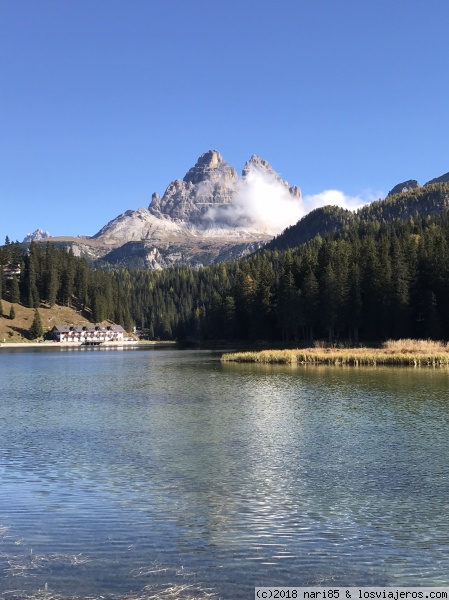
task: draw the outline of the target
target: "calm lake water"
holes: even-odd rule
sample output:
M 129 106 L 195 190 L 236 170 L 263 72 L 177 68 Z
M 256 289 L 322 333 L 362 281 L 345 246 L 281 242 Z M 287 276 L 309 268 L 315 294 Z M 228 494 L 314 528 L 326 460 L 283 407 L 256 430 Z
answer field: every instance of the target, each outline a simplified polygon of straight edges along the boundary
M 0 414 L 0 595 L 12 590 L 32 594 L 43 588 L 65 595 L 129 597 L 185 586 L 199 597 L 207 592 L 224 599 L 254 598 L 254 586 L 357 585 L 449 585 L 449 370 L 394 368 L 272 367 L 220 364 L 218 352 L 141 349 L 127 350 L 0 350 L 1 397 Z

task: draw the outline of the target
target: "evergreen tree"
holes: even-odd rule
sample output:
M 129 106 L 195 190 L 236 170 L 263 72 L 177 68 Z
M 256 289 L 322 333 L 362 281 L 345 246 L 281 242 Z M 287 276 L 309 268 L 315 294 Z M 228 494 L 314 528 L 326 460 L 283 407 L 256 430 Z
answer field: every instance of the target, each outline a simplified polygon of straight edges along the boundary
M 270 339 L 274 334 L 275 325 L 273 317 L 273 294 L 274 274 L 270 264 L 266 259 L 261 264 L 257 280 L 253 309 L 252 332 L 251 337 L 255 338 Z
M 44 288 L 43 299 L 44 297 L 51 307 L 56 304 L 59 286 L 58 255 L 55 246 L 47 242 L 45 254 L 45 274 L 43 284 Z
M 70 307 L 72 303 L 74 291 L 74 285 L 76 265 L 76 260 L 74 256 L 72 248 L 70 248 L 68 254 L 64 257 L 62 271 L 60 277 L 59 299 L 61 303 Z
M 349 273 L 349 286 L 347 306 L 346 305 L 349 328 L 349 338 L 354 340 L 356 344 L 359 342 L 359 330 L 362 323 L 362 315 L 363 311 L 361 287 L 361 281 L 360 268 L 357 263 L 353 263 L 350 268 Z
M 7 286 L 9 299 L 11 303 L 19 303 L 20 299 L 20 293 L 19 282 L 15 276 L 11 277 L 13 278 L 7 280 Z
M 4 297 L 3 295 L 5 286 L 4 285 L 4 276 L 3 271 L 2 254 L 0 254 L 0 300 Z
M 223 304 L 223 335 L 225 339 L 233 339 L 235 336 L 235 299 L 229 295 L 225 297 Z
M 326 267 L 319 283 L 320 285 L 320 310 L 322 323 L 328 334 L 329 342 L 333 342 L 334 336 L 334 332 L 339 308 L 338 299 L 338 282 L 331 264 L 330 262 Z
M 296 341 L 298 338 L 298 329 L 302 322 L 302 315 L 300 301 L 300 293 L 296 288 L 290 262 L 284 266 L 284 269 L 279 282 L 277 310 L 278 323 L 281 329 L 282 340 L 287 342 L 292 338 Z
M 236 318 L 236 322 L 237 334 L 240 339 L 249 339 L 250 335 L 250 331 L 253 332 L 251 325 L 254 305 L 253 304 L 256 287 L 256 282 L 249 272 L 249 268 L 244 270 L 239 270 L 235 281 L 234 294 Z
M 36 271 L 37 263 L 37 254 L 36 245 L 33 241 L 30 245 L 28 254 L 24 259 L 24 268 L 22 272 L 21 285 L 22 302 L 31 308 L 35 308 L 39 306 L 40 301 L 37 283 L 37 275 Z
M 15 305 L 11 304 L 9 315 L 10 320 L 14 320 L 15 318 L 15 311 L 14 306 Z
M 314 331 L 318 323 L 319 311 L 319 286 L 318 281 L 313 271 L 310 267 L 306 273 L 302 287 L 302 301 L 304 316 L 306 339 L 313 343 L 314 337 Z
M 42 336 L 43 332 L 43 329 L 41 320 L 38 309 L 36 308 L 35 307 L 34 314 L 34 318 L 31 326 L 29 330 L 29 335 L 30 339 L 36 339 Z

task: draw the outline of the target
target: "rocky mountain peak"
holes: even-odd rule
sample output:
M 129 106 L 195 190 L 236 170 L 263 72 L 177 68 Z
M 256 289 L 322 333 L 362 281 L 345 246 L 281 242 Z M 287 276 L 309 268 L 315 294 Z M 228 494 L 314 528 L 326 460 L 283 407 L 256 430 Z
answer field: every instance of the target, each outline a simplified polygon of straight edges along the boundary
M 209 150 L 209 151 L 200 156 L 195 165 L 187 173 L 183 179 L 184 183 L 189 183 L 198 184 L 204 181 L 237 181 L 237 174 L 234 168 L 229 165 L 222 157 L 218 151 L 214 150 Z
M 271 175 L 277 177 L 275 178 L 280 179 L 278 175 L 267 161 L 260 157 L 256 155 L 252 155 L 250 159 L 246 162 L 244 167 L 242 171 L 242 177 L 247 177 L 251 169 L 254 168 L 259 171 L 264 172 Z
M 299 199 L 301 198 L 301 189 L 297 186 L 289 186 L 289 183 L 281 178 L 278 173 L 274 170 L 268 162 L 262 158 L 256 155 L 252 155 L 249 161 L 246 162 L 242 172 L 243 179 L 247 178 L 250 173 L 253 169 L 262 174 L 274 179 L 286 187 L 292 196 Z
M 254 171 L 272 181 L 276 181 L 285 187 L 292 197 L 301 199 L 301 190 L 296 186 L 290 187 L 286 181 L 282 180 L 267 161 L 255 155 L 246 163 L 240 181 L 234 168 L 228 164 L 216 150 L 210 150 L 200 156 L 195 165 L 186 174 L 182 180 L 176 179 L 169 184 L 162 198 L 157 193 L 153 194 L 151 203 L 148 209 L 149 213 L 159 219 L 169 220 L 173 222 L 190 224 L 203 227 L 208 220 L 210 226 L 211 214 L 217 216 L 216 209 L 232 203 L 236 195 L 244 193 L 242 185 L 251 184 L 248 180 L 250 173 Z
M 178 179 L 171 182 L 168 186 L 162 198 L 158 194 L 153 194 L 151 203 L 148 209 L 151 214 L 159 218 L 194 224 L 200 224 L 203 220 L 204 215 L 210 207 L 230 203 L 235 192 L 235 188 L 238 178 L 236 171 L 221 156 L 217 150 L 210 150 L 199 157 L 194 167 L 190 169 L 182 180 Z
M 417 181 L 415 180 L 408 180 L 406 181 L 398 184 L 388 193 L 387 197 L 397 194 L 401 193 L 420 187 Z
M 37 229 L 33 232 L 27 234 L 23 240 L 23 243 L 28 243 L 34 241 L 40 241 L 38 240 L 46 239 L 51 237 L 49 233 L 50 232 L 44 231 L 41 229 Z

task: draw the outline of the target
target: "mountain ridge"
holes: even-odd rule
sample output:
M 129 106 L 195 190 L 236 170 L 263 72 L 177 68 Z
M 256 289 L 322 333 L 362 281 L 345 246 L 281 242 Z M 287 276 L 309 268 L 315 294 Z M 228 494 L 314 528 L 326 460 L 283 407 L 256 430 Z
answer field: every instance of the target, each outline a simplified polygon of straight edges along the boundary
M 420 186 L 416 180 L 408 180 L 393 187 L 384 200 L 379 200 L 359 209 L 356 213 L 334 206 L 317 208 L 283 231 L 277 230 L 273 222 L 258 220 L 255 212 L 263 186 L 254 187 L 254 183 L 267 185 L 270 193 L 279 193 L 295 206 L 302 206 L 302 196 L 300 188 L 283 180 L 267 161 L 254 154 L 246 162 L 239 178 L 235 168 L 228 164 L 217 150 L 208 150 L 199 157 L 194 166 L 187 171 L 182 179 L 175 179 L 169 183 L 163 195 L 153 193 L 150 205 L 146 208 L 130 209 L 113 218 L 92 236 L 66 237 L 47 237 L 47 232 L 37 231 L 25 241 L 44 239 L 71 246 L 75 255 L 101 261 L 103 265 L 130 266 L 151 269 L 160 269 L 175 264 L 185 264 L 191 266 L 203 266 L 226 259 L 238 258 L 265 245 L 268 249 L 291 247 L 305 242 L 318 235 L 330 235 L 338 232 L 353 219 L 389 218 L 408 218 L 417 214 L 424 216 L 447 210 L 447 196 L 444 186 L 449 184 L 449 172 Z M 267 199 L 275 206 L 277 200 L 271 196 Z M 251 190 L 256 190 L 248 203 Z
M 301 193 L 299 187 L 291 186 L 278 175 L 267 161 L 254 155 L 246 163 L 240 179 L 235 168 L 226 162 L 217 150 L 210 150 L 200 156 L 193 167 L 189 169 L 182 179 L 176 179 L 170 182 L 162 196 L 154 192 L 149 207 L 125 211 L 107 223 L 91 237 L 71 238 L 70 243 L 75 254 L 112 264 L 123 266 L 131 264 L 146 268 L 161 268 L 179 263 L 194 266 L 206 265 L 221 260 L 223 256 L 233 259 L 255 250 L 271 239 L 276 232 L 271 223 L 261 223 L 252 218 L 251 211 L 244 206 L 245 196 L 254 178 L 279 188 L 294 203 L 301 203 Z M 51 238 L 55 241 L 67 243 L 67 238 Z
M 307 242 L 317 236 L 337 235 L 342 232 L 345 226 L 355 222 L 359 222 L 404 220 L 416 218 L 424 218 L 449 211 L 449 181 L 442 180 L 438 183 L 429 182 L 423 186 L 418 186 L 395 194 L 389 195 L 383 200 L 378 200 L 360 208 L 354 212 L 335 206 L 327 206 L 318 208 L 310 212 L 297 223 L 288 228 L 264 247 L 270 250 L 282 250 L 295 247 Z

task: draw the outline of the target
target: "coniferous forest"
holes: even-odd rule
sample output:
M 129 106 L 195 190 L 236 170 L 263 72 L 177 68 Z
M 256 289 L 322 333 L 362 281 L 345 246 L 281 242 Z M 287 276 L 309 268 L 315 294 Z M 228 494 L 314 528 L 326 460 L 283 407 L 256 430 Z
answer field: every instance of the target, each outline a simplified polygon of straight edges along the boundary
M 0 264 L 21 264 L 20 278 L 6 278 L 0 268 L 1 298 L 35 308 L 41 303 L 69 305 L 81 310 L 95 322 L 110 320 L 122 325 L 130 332 L 134 326 L 143 330 L 150 339 L 271 341 L 307 343 L 324 338 L 330 341 L 375 341 L 390 338 L 411 337 L 449 339 L 449 216 L 445 211 L 425 216 L 414 215 L 386 220 L 379 214 L 339 220 L 339 226 L 298 245 L 285 248 L 285 240 L 279 239 L 281 249 L 276 247 L 276 240 L 266 249 L 235 261 L 197 269 L 181 266 L 158 271 L 128 270 L 120 268 L 103 270 L 51 244 L 32 243 L 26 246 L 7 241 L 0 251 Z

